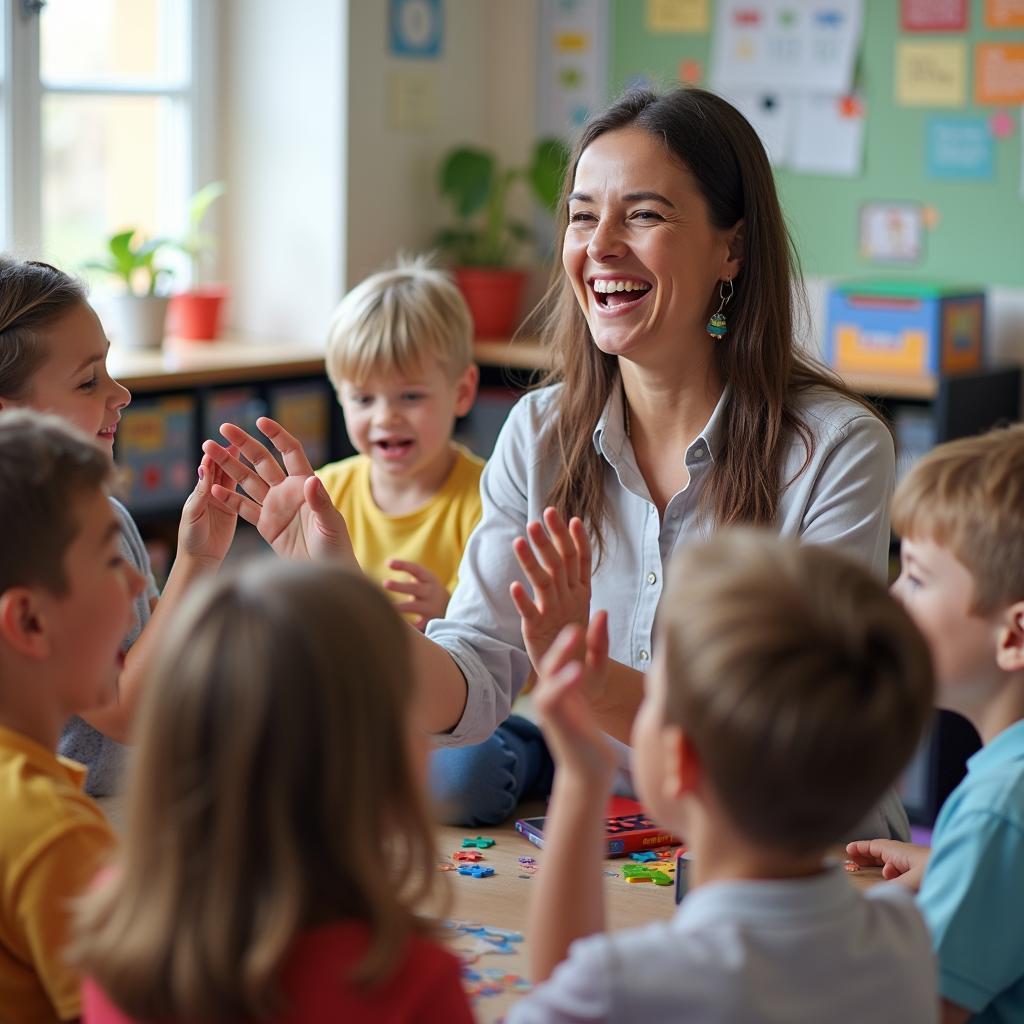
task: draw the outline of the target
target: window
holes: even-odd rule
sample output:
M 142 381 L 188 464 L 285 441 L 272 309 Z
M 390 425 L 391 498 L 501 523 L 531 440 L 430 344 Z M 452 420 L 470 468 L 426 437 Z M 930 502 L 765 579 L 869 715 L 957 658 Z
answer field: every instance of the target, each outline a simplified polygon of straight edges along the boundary
M 1 97 L 5 122 L 3 243 L 23 254 L 35 254 L 72 272 L 101 251 L 105 238 L 116 230 L 136 227 L 147 235 L 180 234 L 185 223 L 187 197 L 215 175 L 212 163 L 212 57 L 216 0 L 12 0 L 0 0 L 4 5 L 4 72 Z

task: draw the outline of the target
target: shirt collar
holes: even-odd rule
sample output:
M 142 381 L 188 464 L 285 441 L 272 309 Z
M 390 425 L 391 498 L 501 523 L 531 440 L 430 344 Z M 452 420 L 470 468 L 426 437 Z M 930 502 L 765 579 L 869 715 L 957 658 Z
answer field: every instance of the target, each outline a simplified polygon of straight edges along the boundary
M 610 461 L 621 452 L 628 439 L 626 434 L 624 397 L 621 381 L 617 377 L 593 433 L 593 443 L 596 451 Z M 725 411 L 731 392 L 730 384 L 726 384 L 722 394 L 705 426 L 691 444 L 687 454 L 687 463 L 693 450 L 704 445 L 712 463 L 721 451 L 724 428 Z
M 968 770 L 973 773 L 985 773 L 1014 761 L 1024 760 L 1024 719 L 1006 728 L 967 760 Z

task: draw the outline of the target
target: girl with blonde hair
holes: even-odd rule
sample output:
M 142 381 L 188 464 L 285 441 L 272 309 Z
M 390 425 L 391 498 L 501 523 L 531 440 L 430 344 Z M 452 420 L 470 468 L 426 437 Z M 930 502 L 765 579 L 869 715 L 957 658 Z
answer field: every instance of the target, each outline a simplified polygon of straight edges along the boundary
M 439 879 L 421 779 L 425 773 L 426 741 L 412 721 L 415 710 L 409 632 L 383 593 L 354 570 L 299 563 L 257 562 L 198 590 L 168 633 L 140 711 L 137 757 L 129 783 L 124 842 L 110 870 L 80 904 L 73 958 L 84 973 L 83 1019 L 90 1024 L 159 1020 L 163 1022 L 375 1020 L 464 1022 L 472 1019 L 460 986 L 458 961 L 429 937 L 429 922 L 414 913 Z

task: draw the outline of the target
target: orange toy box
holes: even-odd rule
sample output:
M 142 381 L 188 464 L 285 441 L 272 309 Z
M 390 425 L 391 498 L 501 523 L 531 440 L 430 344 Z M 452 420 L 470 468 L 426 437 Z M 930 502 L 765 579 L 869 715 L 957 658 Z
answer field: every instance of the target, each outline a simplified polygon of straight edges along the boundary
M 912 377 L 935 376 L 979 369 L 983 363 L 985 297 L 981 289 L 946 286 L 922 282 L 875 281 L 871 282 L 850 282 L 834 286 L 829 293 L 825 358 L 839 373 L 896 375 Z

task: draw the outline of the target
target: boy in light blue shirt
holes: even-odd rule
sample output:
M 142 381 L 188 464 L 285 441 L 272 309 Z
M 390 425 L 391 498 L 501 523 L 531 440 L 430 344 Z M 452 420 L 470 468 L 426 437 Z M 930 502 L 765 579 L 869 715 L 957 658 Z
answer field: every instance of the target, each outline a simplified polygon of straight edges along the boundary
M 941 445 L 915 467 L 895 493 L 892 523 L 902 537 L 902 571 L 894 589 L 929 641 L 935 665 L 940 706 L 959 712 L 975 725 L 985 746 L 969 760 L 967 775 L 943 806 L 935 826 L 932 849 L 882 839 L 850 844 L 849 854 L 863 863 L 883 864 L 884 874 L 919 890 L 918 902 L 929 926 L 939 961 L 944 1024 L 973 1020 L 990 1024 L 1024 1020 L 1024 732 L 1024 425 Z

